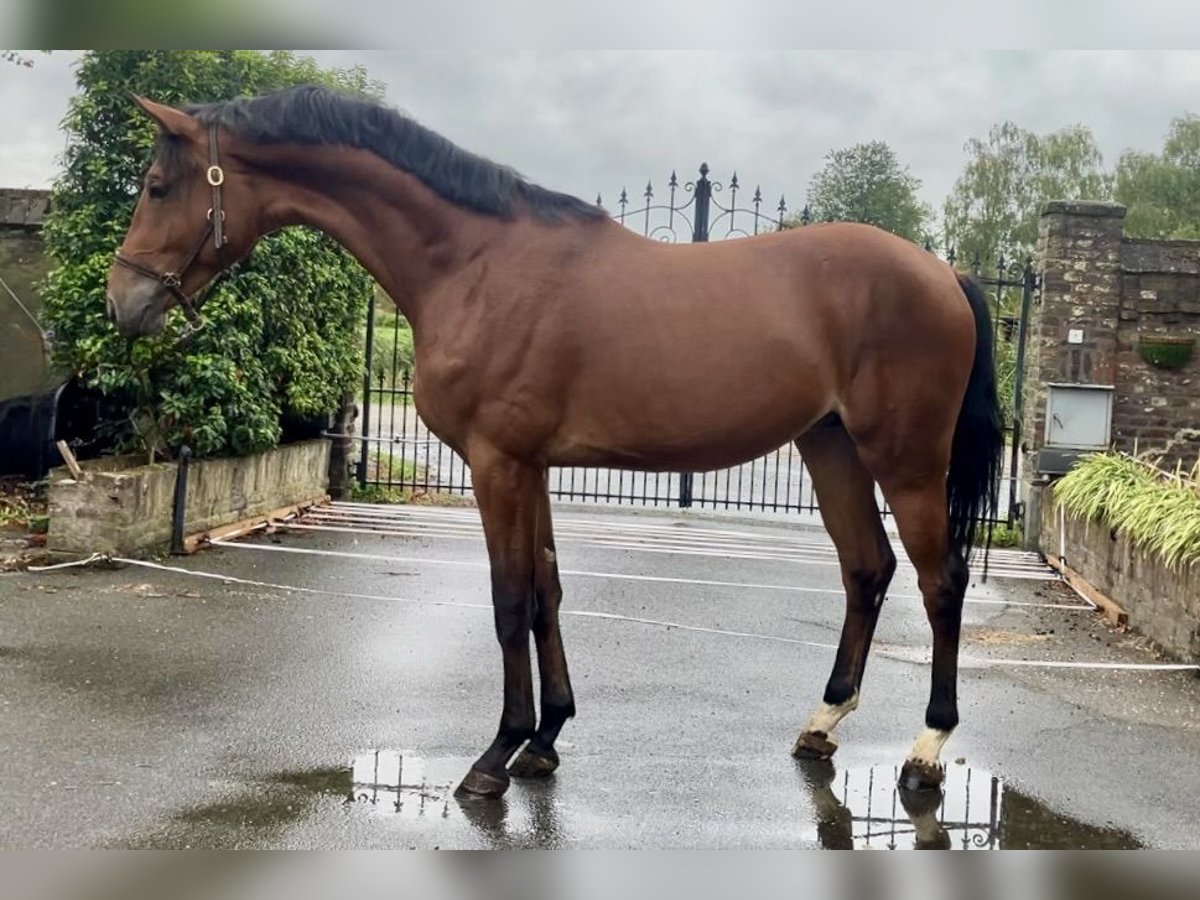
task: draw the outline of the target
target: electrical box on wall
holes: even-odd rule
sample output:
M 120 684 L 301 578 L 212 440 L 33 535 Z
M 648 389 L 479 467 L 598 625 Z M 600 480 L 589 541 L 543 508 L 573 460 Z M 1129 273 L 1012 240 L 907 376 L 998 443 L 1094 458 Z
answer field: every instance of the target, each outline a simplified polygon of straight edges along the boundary
M 1111 438 L 1113 386 L 1080 384 L 1049 384 L 1046 405 L 1045 430 L 1043 448 L 1038 452 L 1037 469 L 1041 474 L 1065 474 L 1080 455 L 1108 448 Z

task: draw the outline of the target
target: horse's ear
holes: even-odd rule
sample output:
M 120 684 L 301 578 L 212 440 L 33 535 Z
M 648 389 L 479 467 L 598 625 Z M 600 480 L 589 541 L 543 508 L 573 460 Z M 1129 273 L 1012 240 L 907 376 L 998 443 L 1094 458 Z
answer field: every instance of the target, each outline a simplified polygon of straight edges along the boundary
M 197 119 L 187 113 L 134 94 L 132 98 L 139 108 L 155 121 L 164 133 L 179 136 L 189 136 L 200 133 L 202 129 Z

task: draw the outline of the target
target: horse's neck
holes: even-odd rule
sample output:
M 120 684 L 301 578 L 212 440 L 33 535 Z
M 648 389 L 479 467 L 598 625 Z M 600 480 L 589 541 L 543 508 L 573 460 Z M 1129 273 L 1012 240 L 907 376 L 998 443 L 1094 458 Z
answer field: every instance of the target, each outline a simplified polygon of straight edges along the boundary
M 466 211 L 442 199 L 414 177 L 365 151 L 330 147 L 276 149 L 271 165 L 265 167 L 271 177 L 266 204 L 269 228 L 299 223 L 324 231 L 345 247 L 375 278 L 414 326 L 420 317 L 423 300 L 464 265 L 489 238 L 489 232 L 500 224 Z

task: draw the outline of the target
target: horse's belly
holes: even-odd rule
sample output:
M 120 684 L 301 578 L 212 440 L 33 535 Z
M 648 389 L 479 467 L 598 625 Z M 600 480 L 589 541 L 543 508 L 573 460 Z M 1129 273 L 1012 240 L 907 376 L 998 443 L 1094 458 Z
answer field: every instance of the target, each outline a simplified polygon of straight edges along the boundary
M 817 393 L 805 398 L 776 395 L 739 406 L 726 397 L 707 404 L 677 401 L 672 408 L 657 408 L 653 405 L 631 403 L 568 419 L 569 425 L 558 434 L 548 454 L 553 465 L 606 466 L 657 471 L 705 471 L 738 465 L 770 452 L 791 441 L 828 411 L 828 402 Z

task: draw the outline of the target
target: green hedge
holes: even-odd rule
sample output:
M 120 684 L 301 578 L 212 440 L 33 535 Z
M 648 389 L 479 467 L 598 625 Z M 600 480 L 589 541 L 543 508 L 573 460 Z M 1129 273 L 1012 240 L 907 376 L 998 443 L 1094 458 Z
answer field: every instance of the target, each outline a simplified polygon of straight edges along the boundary
M 1098 522 L 1125 533 L 1143 549 L 1153 553 L 1170 567 L 1178 568 L 1200 562 L 1200 484 L 1179 473 L 1172 475 L 1131 457 L 1115 453 L 1102 453 L 1087 456 L 1054 486 L 1055 501 L 1074 516 Z
M 130 414 L 110 422 L 113 450 L 130 450 L 143 444 L 132 421 L 147 422 L 171 449 L 187 442 L 197 455 L 242 454 L 267 449 L 279 441 L 283 417 L 311 419 L 336 410 L 343 395 L 354 388 L 362 372 L 361 326 L 373 283 L 368 274 L 329 238 L 305 229 L 289 229 L 266 238 L 237 274 L 214 291 L 204 306 L 205 327 L 182 348 L 176 343 L 186 324 L 178 309 L 171 314 L 163 337 L 125 341 L 105 318 L 105 284 L 114 253 L 130 221 L 144 173 L 152 158 L 156 127 L 129 99 L 134 92 L 173 105 L 258 94 L 296 83 L 322 82 L 342 89 L 375 94 L 380 90 L 361 70 L 322 71 L 311 61 L 286 52 L 222 51 L 92 51 L 77 66 L 78 94 L 72 99 L 63 125 L 67 140 L 62 172 L 54 187 L 51 213 L 45 224 L 46 247 L 55 267 L 43 286 L 45 319 L 54 336 L 56 362 L 114 399 Z

